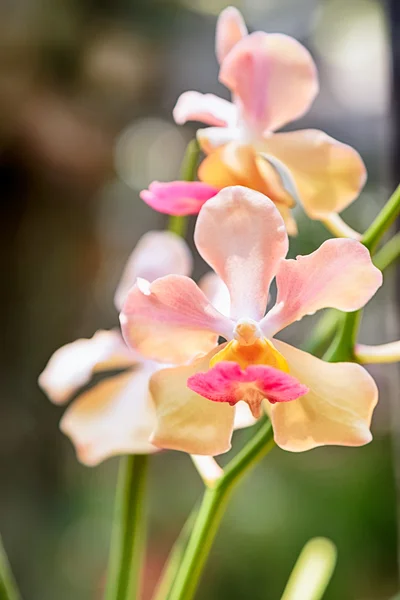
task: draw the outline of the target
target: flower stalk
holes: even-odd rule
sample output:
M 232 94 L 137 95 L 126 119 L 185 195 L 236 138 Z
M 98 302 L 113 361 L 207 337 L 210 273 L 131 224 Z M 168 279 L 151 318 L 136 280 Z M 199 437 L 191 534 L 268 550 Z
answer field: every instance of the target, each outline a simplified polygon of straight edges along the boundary
M 370 250 L 371 254 L 373 253 L 384 234 L 394 222 L 400 213 L 400 184 L 398 186 L 380 212 L 361 238 L 362 243 Z
M 0 598 L 3 600 L 22 600 L 20 595 L 13 575 L 11 569 L 6 552 L 3 545 L 1 535 L 0 538 Z
M 120 459 L 120 464 L 116 496 L 114 517 L 105 600 L 134 600 L 139 598 L 141 579 L 141 572 L 145 535 L 145 494 L 148 465 L 148 455 L 129 455 Z
M 238 454 L 227 466 L 224 471 L 224 475 L 211 487 L 207 487 L 190 537 L 171 590 L 168 596 L 168 600 L 191 600 L 195 593 L 205 564 L 232 491 L 248 470 L 263 458 L 274 446 L 272 426 L 267 419 L 258 431 Z
M 188 143 L 182 163 L 180 171 L 180 179 L 186 181 L 196 181 L 197 170 L 200 154 L 200 147 L 195 137 Z M 168 221 L 167 229 L 172 232 L 183 238 L 185 238 L 188 220 L 187 217 L 181 216 L 171 216 Z

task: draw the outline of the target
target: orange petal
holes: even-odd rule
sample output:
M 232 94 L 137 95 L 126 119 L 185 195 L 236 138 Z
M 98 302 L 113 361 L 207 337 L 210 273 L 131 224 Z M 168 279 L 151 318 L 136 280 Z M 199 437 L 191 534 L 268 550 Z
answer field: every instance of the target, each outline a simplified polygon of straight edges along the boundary
M 157 425 L 151 440 L 158 447 L 183 451 L 193 454 L 214 456 L 226 452 L 230 449 L 235 413 L 235 409 L 227 404 L 218 404 L 206 399 L 187 388 L 187 379 L 197 372 L 207 370 L 211 358 L 218 351 L 218 347 L 207 355 L 187 366 L 160 370 L 151 377 L 150 388 L 155 403 L 157 415 Z
M 339 213 L 357 198 L 366 180 L 366 171 L 365 166 L 359 154 L 353 148 L 334 139 L 321 131 L 315 130 L 302 130 L 300 131 L 275 134 L 269 137 L 261 144 L 257 146 L 261 151 L 274 156 L 287 166 L 293 176 L 302 205 L 311 219 L 322 219 L 332 213 Z
M 298 379 L 311 390 L 305 395 L 295 401 L 270 406 L 268 410 L 273 424 L 275 441 L 281 448 L 295 452 L 305 451 L 318 446 L 327 445 L 360 446 L 371 441 L 370 425 L 373 411 L 378 400 L 378 391 L 374 380 L 362 366 L 352 363 L 328 363 L 280 341 L 274 340 L 274 344 L 287 360 L 291 375 Z
M 150 443 L 149 438 L 155 426 L 155 410 L 149 392 L 149 377 L 153 371 L 145 368 L 139 368 L 133 372 L 113 377 L 95 386 L 76 399 L 67 410 L 62 418 L 60 426 L 62 431 L 71 439 L 76 449 L 79 461 L 88 466 L 96 465 L 107 458 L 115 455 L 135 453 L 150 453 L 158 450 Z

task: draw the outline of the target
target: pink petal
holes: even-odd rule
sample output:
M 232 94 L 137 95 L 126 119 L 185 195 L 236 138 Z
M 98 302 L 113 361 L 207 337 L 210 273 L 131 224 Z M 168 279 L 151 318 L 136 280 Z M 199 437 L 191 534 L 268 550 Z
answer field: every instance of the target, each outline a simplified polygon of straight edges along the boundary
M 354 363 L 327 363 L 309 354 L 282 342 L 274 340 L 277 349 L 284 355 L 289 365 L 291 375 L 303 382 L 310 390 L 306 395 L 292 402 L 277 404 L 270 407 L 269 412 L 273 424 L 275 441 L 280 447 L 293 452 L 299 452 L 323 445 L 361 446 L 371 441 L 372 437 L 369 429 L 373 411 L 378 399 L 378 392 L 375 382 L 364 368 Z
M 309 217 L 315 219 L 323 219 L 334 213 L 339 213 L 357 198 L 365 183 L 367 174 L 365 166 L 358 152 L 350 146 L 340 142 L 321 131 L 309 129 L 275 134 L 268 137 L 262 142 L 255 144 L 256 149 L 263 153 L 273 157 L 285 165 L 293 177 L 299 199 Z
M 288 240 L 283 220 L 274 204 L 265 196 L 255 191 L 239 186 L 224 188 L 219 194 L 207 202 L 200 211 L 195 230 L 195 242 L 200 254 L 228 286 L 231 298 L 231 315 L 236 319 L 245 317 L 259 320 L 264 314 L 268 296 L 269 285 L 276 272 L 280 261 L 287 254 Z
M 76 399 L 67 410 L 62 418 L 60 426 L 62 431 L 70 438 L 74 445 L 79 459 L 82 463 L 88 466 L 94 466 L 107 458 L 115 455 L 130 454 L 145 454 L 158 451 L 156 447 L 149 442 L 149 438 L 156 425 L 155 409 L 149 393 L 149 379 L 154 369 L 139 367 L 136 371 L 113 377 L 100 383 Z
M 278 294 L 275 307 L 266 315 L 261 324 L 266 337 L 270 337 L 291 323 L 317 311 L 323 308 L 331 307 L 347 312 L 358 310 L 368 302 L 382 284 L 382 274 L 373 264 L 368 250 L 359 241 L 348 239 L 330 239 L 323 243 L 318 250 L 306 256 L 298 256 L 296 260 L 285 260 L 281 262 L 276 278 Z
M 218 62 L 221 63 L 237 42 L 247 35 L 247 27 L 241 14 L 235 7 L 229 6 L 220 13 L 217 23 L 216 30 L 216 54 Z
M 173 233 L 165 231 L 151 231 L 142 236 L 129 258 L 127 262 L 122 276 L 115 294 L 114 300 L 117 310 L 120 311 L 129 289 L 135 284 L 138 277 L 143 278 L 151 282 L 157 278 L 170 274 L 188 275 L 192 272 L 193 261 L 191 253 L 185 241 L 180 237 Z
M 173 111 L 173 117 L 176 123 L 181 125 L 189 121 L 198 121 L 212 126 L 223 127 L 228 127 L 234 125 L 237 120 L 237 110 L 235 105 L 230 102 L 212 94 L 205 94 L 195 91 L 187 91 L 180 95 Z
M 148 190 L 144 190 L 140 192 L 140 198 L 155 210 L 159 212 L 171 215 L 183 216 L 197 214 L 204 203 L 218 193 L 218 189 L 205 183 L 198 182 L 174 181 L 165 183 L 157 182 L 151 183 Z
M 91 339 L 79 339 L 60 348 L 53 354 L 44 370 L 39 377 L 39 385 L 48 396 L 53 403 L 60 404 L 66 402 L 77 390 L 89 382 L 94 372 L 101 370 L 111 370 L 133 365 L 137 359 L 133 353 L 126 346 L 119 332 L 115 331 L 97 331 Z
M 318 91 L 318 83 L 316 67 L 310 54 L 305 47 L 291 37 L 280 34 L 268 34 L 261 32 L 255 32 L 244 38 L 236 44 L 222 63 L 219 77 L 220 81 L 230 89 L 234 96 L 241 115 L 250 129 L 260 135 L 266 130 L 270 131 L 275 130 L 300 117 L 308 111 Z
M 187 379 L 198 371 L 207 369 L 211 359 L 220 349 L 216 348 L 207 355 L 195 361 L 189 365 L 176 368 L 162 369 L 153 375 L 150 382 L 150 389 L 155 403 L 157 415 L 157 423 L 155 431 L 151 439 L 157 447 L 178 450 L 192 454 L 214 456 L 228 451 L 231 446 L 235 409 L 226 404 L 213 403 L 192 391 L 187 386 Z
M 205 372 L 196 373 L 187 380 L 188 387 L 200 395 L 215 402 L 229 403 L 232 407 L 242 400 L 248 403 L 254 417 L 257 418 L 261 416 L 261 401 L 266 398 L 272 404 L 279 402 L 288 402 L 296 399 L 308 392 L 308 388 L 293 377 L 282 371 L 269 366 L 259 365 L 250 365 L 243 371 L 236 362 L 223 361 L 218 363 L 212 368 Z
M 154 281 L 151 285 L 140 281 L 129 293 L 122 311 L 121 320 L 123 334 L 128 344 L 147 357 L 161 362 L 177 364 L 185 362 L 202 353 L 207 352 L 215 346 L 219 334 L 225 337 L 232 336 L 233 326 L 232 322 L 217 311 L 193 281 L 187 277 L 171 275 Z

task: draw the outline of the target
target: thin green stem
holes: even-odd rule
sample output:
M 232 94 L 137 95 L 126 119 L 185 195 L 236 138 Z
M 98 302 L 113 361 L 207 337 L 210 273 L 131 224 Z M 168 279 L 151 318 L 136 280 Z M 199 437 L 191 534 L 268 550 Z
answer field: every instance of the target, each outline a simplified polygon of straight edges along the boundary
M 20 600 L 21 596 L 20 595 L 13 575 L 11 569 L 6 552 L 3 545 L 1 535 L 0 538 L 0 600 Z
M 120 464 L 117 487 L 113 528 L 110 553 L 108 576 L 105 599 L 110 600 L 135 600 L 139 597 L 141 580 L 140 580 L 145 534 L 144 514 L 145 510 L 144 502 L 148 467 L 148 455 L 131 455 L 120 458 Z
M 153 600 L 169 600 L 169 592 L 175 579 L 177 573 L 193 526 L 195 522 L 198 511 L 197 505 L 190 514 L 183 527 L 169 554 L 168 559 L 158 584 L 155 592 L 153 596 Z
M 393 193 L 387 202 L 368 229 L 367 229 L 361 239 L 362 243 L 369 249 L 372 254 L 384 234 L 394 222 L 400 213 L 400 184 Z
M 325 354 L 323 359 L 329 362 L 354 361 L 356 357 L 354 351 L 355 346 L 362 313 L 362 310 L 346 313 L 342 313 L 339 318 L 339 325 L 338 334 Z
M 400 257 L 400 232 L 399 232 L 391 238 L 375 255 L 373 258 L 374 265 L 382 271 L 384 270 L 396 262 Z
M 200 153 L 200 147 L 195 137 L 189 143 L 187 146 L 180 170 L 180 179 L 184 181 L 195 181 L 197 174 L 197 170 Z M 188 218 L 184 216 L 177 216 L 171 215 L 168 221 L 167 229 L 183 238 L 185 237 L 188 223 Z
M 302 347 L 302 349 L 316 356 L 322 356 L 322 355 L 332 340 L 337 330 L 339 322 L 340 312 L 334 309 L 328 309 L 321 317 L 313 329 L 311 335 Z
M 231 493 L 236 484 L 240 481 L 244 474 L 274 447 L 272 426 L 269 421 L 265 421 L 257 432 L 237 456 L 227 465 L 224 475 L 213 486 L 206 489 L 192 532 L 169 595 L 167 600 L 192 600 L 196 590 L 209 553 Z

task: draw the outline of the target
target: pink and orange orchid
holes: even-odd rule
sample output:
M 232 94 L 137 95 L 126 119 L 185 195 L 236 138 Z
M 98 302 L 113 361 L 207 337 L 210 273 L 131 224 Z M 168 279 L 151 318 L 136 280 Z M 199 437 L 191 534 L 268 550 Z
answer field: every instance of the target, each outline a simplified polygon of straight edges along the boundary
M 268 34 L 260 31 L 249 34 L 242 17 L 237 9 L 230 7 L 222 12 L 218 20 L 216 36 L 216 52 L 220 67 L 219 79 L 232 93 L 233 103 L 213 95 L 190 91 L 183 93 L 178 100 L 173 113 L 176 122 L 181 125 L 188 121 L 200 121 L 211 126 L 197 131 L 197 138 L 207 156 L 199 168 L 198 175 L 201 182 L 218 189 L 239 184 L 260 191 L 272 199 L 283 217 L 289 234 L 296 234 L 297 228 L 290 210 L 295 204 L 292 191 L 288 193 L 282 175 L 290 173 L 295 185 L 296 193 L 310 219 L 329 220 L 355 200 L 366 181 L 366 169 L 360 156 L 353 148 L 334 139 L 323 132 L 313 129 L 276 133 L 282 126 L 301 117 L 308 111 L 318 92 L 318 79 L 316 67 L 310 53 L 296 40 L 284 34 Z M 186 186 L 184 198 L 188 199 L 188 206 L 193 207 L 199 192 L 193 184 Z M 169 195 L 170 206 L 164 197 L 164 212 L 175 214 L 174 200 Z
M 167 365 L 149 359 L 127 347 L 118 330 L 98 331 L 91 339 L 80 339 L 57 350 L 40 376 L 39 384 L 55 404 L 63 404 L 89 383 L 95 374 L 110 375 L 78 396 L 64 414 L 60 424 L 61 430 L 72 440 L 80 461 L 89 466 L 95 465 L 111 456 L 121 454 L 138 454 L 155 452 L 159 449 L 149 442 L 149 438 L 156 425 L 156 413 L 149 387 L 150 376 Z M 145 277 L 148 281 L 173 273 L 183 276 L 189 275 L 192 268 L 192 258 L 186 243 L 176 235 L 168 232 L 149 232 L 142 237 L 129 259 L 115 294 L 115 305 L 119 311 L 128 292 L 138 277 Z M 226 310 L 227 298 L 223 283 L 212 273 L 208 273 L 200 283 L 205 292 L 216 301 L 222 310 Z M 246 407 L 242 406 L 237 413 L 236 428 L 245 427 L 254 422 Z M 200 462 L 199 470 L 211 467 Z M 112 371 L 125 371 L 111 375 Z M 198 351 L 194 346 L 193 353 L 197 355 Z M 212 343 L 209 349 L 216 345 Z
M 326 307 L 347 311 L 360 310 L 382 284 L 382 274 L 372 263 L 368 250 L 358 241 L 347 239 L 330 239 L 310 255 L 291 260 L 285 259 L 288 249 L 288 238 L 283 219 L 273 202 L 258 192 L 238 186 L 223 189 L 200 209 L 195 232 L 195 243 L 200 254 L 225 283 L 229 291 L 231 306 L 229 316 L 219 311 L 192 280 L 182 275 L 170 275 L 151 282 L 140 279 L 128 294 L 121 315 L 122 333 L 131 348 L 153 360 L 183 365 L 154 373 L 149 381 L 157 415 L 157 424 L 151 440 L 156 446 L 181 450 L 194 454 L 217 455 L 230 449 L 236 402 L 245 400 L 256 418 L 265 409 L 273 424 L 275 440 L 280 447 L 292 451 L 301 451 L 327 444 L 358 446 L 371 441 L 370 422 L 377 399 L 377 388 L 372 378 L 362 366 L 351 363 L 330 364 L 276 339 L 275 335 L 295 321 Z M 277 297 L 275 306 L 265 315 L 270 283 L 276 277 Z M 218 335 L 226 339 L 225 343 L 215 348 Z M 193 361 L 194 352 L 202 354 Z

